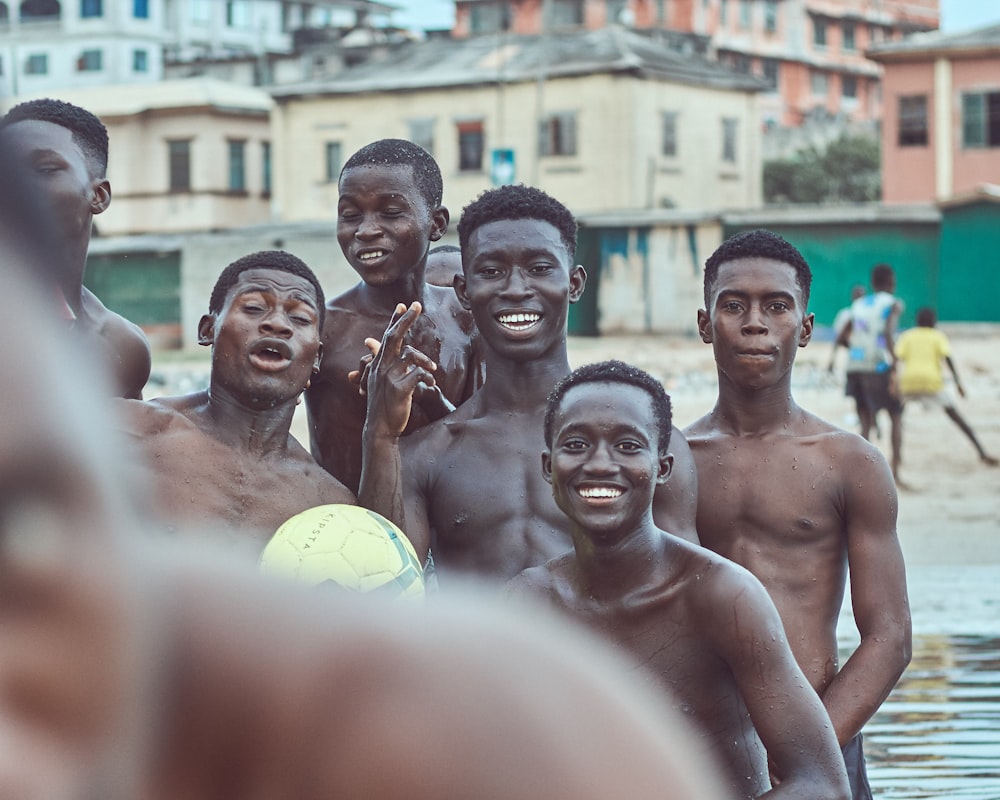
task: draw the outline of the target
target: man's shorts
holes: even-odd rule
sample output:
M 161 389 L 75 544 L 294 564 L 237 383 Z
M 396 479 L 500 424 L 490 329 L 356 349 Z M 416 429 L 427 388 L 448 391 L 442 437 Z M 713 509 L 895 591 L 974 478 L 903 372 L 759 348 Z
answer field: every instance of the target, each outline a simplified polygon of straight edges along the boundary
M 936 393 L 904 394 L 903 399 L 904 403 L 918 403 L 925 408 L 938 408 L 945 409 L 955 407 L 956 403 L 953 393 L 947 386 L 940 391 Z
M 845 394 L 854 398 L 860 410 L 865 408 L 873 415 L 883 408 L 891 413 L 900 413 L 902 409 L 902 403 L 899 397 L 893 394 L 890 390 L 891 372 L 878 373 L 868 372 L 848 372 Z
M 862 743 L 862 734 L 859 733 L 842 748 L 853 800 L 872 800 L 872 794 L 867 774 L 866 765 Z

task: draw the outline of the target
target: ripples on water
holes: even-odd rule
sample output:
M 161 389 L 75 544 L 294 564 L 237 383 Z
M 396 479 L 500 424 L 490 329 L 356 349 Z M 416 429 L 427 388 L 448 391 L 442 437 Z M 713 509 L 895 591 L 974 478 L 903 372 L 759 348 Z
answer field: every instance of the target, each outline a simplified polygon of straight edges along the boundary
M 920 798 L 957 798 L 961 800 L 1000 800 L 1000 637 L 929 635 L 914 636 L 912 663 L 890 696 L 864 730 L 869 776 L 875 797 L 890 800 L 916 800 Z

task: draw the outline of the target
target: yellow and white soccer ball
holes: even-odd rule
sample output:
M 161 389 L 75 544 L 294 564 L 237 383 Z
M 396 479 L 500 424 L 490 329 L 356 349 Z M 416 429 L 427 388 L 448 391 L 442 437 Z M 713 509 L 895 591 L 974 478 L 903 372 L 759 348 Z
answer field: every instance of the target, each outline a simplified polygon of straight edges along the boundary
M 260 559 L 261 572 L 288 577 L 309 586 L 333 583 L 358 592 L 375 591 L 401 597 L 422 597 L 424 593 L 424 577 L 420 562 L 410 542 L 399 528 L 381 515 L 359 506 L 339 504 L 329 504 L 308 509 L 292 517 L 280 526 L 262 552 Z

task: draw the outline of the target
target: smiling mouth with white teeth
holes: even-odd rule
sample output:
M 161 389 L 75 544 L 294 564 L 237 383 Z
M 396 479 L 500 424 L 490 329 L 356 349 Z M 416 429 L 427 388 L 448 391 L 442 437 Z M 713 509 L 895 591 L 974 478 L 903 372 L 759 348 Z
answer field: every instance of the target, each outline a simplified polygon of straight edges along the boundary
M 617 487 L 602 486 L 579 487 L 578 492 L 580 496 L 586 499 L 613 499 L 623 495 L 623 490 Z
M 541 315 L 533 312 L 527 313 L 514 313 L 500 314 L 497 318 L 501 325 L 513 331 L 523 331 L 529 329 L 538 323 L 541 319 Z
M 375 260 L 384 256 L 385 252 L 381 250 L 372 251 L 363 253 L 358 256 L 358 257 L 361 262 Z

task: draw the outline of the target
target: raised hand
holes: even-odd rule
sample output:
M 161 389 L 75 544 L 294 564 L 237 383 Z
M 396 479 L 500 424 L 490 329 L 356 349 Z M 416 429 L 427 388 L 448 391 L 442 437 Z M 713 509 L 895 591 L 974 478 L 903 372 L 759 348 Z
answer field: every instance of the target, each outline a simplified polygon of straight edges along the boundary
M 437 390 L 434 374 L 437 365 L 424 353 L 405 342 L 408 333 L 422 312 L 421 304 L 415 301 L 408 307 L 402 304 L 397 305 L 380 343 L 376 346 L 367 343 L 373 357 L 367 368 L 367 378 L 362 374 L 359 379 L 367 389 L 368 407 L 366 426 L 383 435 L 398 436 L 402 434 L 408 422 L 415 392 L 419 390 Z

